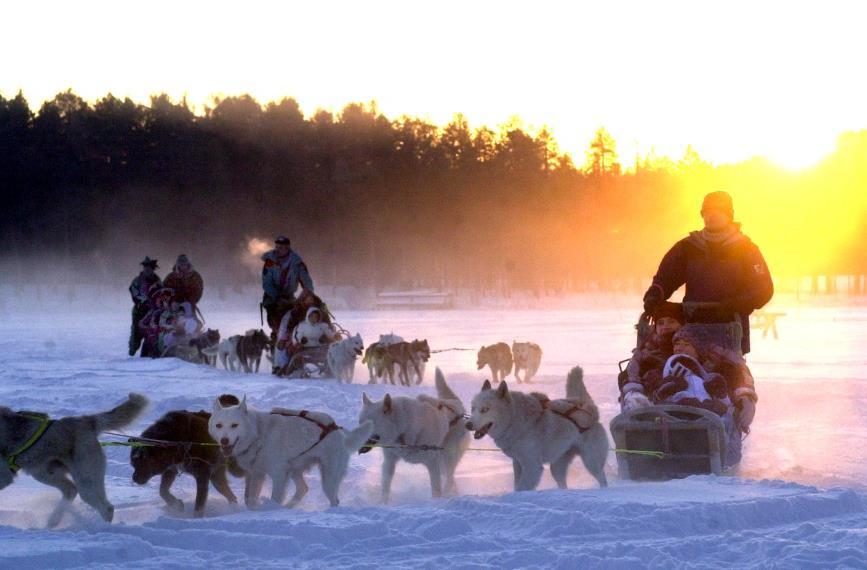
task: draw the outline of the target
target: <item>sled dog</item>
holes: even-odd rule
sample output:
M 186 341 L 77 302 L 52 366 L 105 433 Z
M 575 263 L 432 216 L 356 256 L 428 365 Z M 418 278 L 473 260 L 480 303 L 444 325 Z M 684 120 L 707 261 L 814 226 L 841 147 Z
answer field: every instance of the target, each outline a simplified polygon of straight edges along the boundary
M 542 350 L 539 345 L 531 342 L 512 342 L 512 351 L 514 362 L 514 375 L 518 383 L 529 383 L 536 374 L 541 364 Z M 519 375 L 520 370 L 525 371 L 523 380 Z
M 246 373 L 250 373 L 254 372 L 258 373 L 263 351 L 268 347 L 270 342 L 269 338 L 262 329 L 249 331 L 243 336 L 238 339 L 236 344 L 237 356 L 241 366 Z
M 477 366 L 479 371 L 486 366 L 490 368 L 494 383 L 498 383 L 511 373 L 513 365 L 513 359 L 511 351 L 507 344 L 501 342 L 494 345 L 484 346 L 479 350 L 477 358 Z
M 239 335 L 235 335 L 223 340 L 218 345 L 217 354 L 221 363 L 226 370 L 235 371 L 240 369 L 240 365 L 237 350 L 237 346 L 238 340 L 242 337 Z
M 19 468 L 41 483 L 58 488 L 64 496 L 47 521 L 50 528 L 58 525 L 70 501 L 79 493 L 83 501 L 98 511 L 105 521 L 112 522 L 115 507 L 106 498 L 105 484 L 106 458 L 97 438 L 100 433 L 125 427 L 134 421 L 146 407 L 148 400 L 143 396 L 132 392 L 126 401 L 109 411 L 93 415 L 73 416 L 50 420 L 32 412 L 17 412 L 5 407 L 0 407 L 0 455 L 4 456 L 0 464 L 0 490 L 11 484 Z M 44 426 L 44 431 L 38 436 Z
M 608 484 L 603 470 L 609 449 L 607 435 L 599 420 L 598 410 L 585 388 L 582 368 L 574 367 L 567 376 L 567 398 L 552 400 L 540 393 L 510 392 L 505 381 L 495 390 L 487 380 L 472 401 L 470 419 L 466 424 L 467 429 L 473 431 L 476 440 L 490 434 L 496 444 L 513 462 L 515 491 L 534 490 L 539 483 L 545 464 L 550 464 L 551 473 L 559 488 L 566 488 L 567 470 L 574 456 L 579 455 L 585 466 L 603 488 Z
M 441 371 L 436 369 L 437 398 L 423 395 L 416 398 L 387 396 L 380 402 L 371 401 L 365 393 L 359 422 L 373 422 L 373 433 L 369 443 L 396 447 L 383 447 L 382 486 L 381 496 L 384 503 L 389 500 L 391 485 L 398 460 L 426 465 L 430 476 L 432 495 L 436 497 L 456 493 L 455 470 L 469 443 L 469 434 L 463 426 L 464 408 L 460 400 L 448 386 Z M 367 446 L 362 452 L 371 449 Z
M 275 408 L 270 412 L 248 409 L 245 398 L 239 401 L 234 395 L 222 395 L 215 401 L 208 428 L 212 438 L 219 443 L 222 453 L 227 457 L 234 457 L 239 467 L 246 472 L 245 503 L 251 509 L 258 507 L 260 491 L 266 477 L 270 477 L 272 482 L 271 500 L 281 505 L 285 498 L 289 478 L 295 483 L 295 493 L 288 506 L 295 506 L 306 495 L 308 488 L 304 478 L 305 471 L 314 465 L 319 466 L 323 491 L 333 507 L 339 505 L 339 487 L 346 473 L 350 454 L 358 450 L 370 437 L 374 425 L 365 423 L 353 430 L 344 429 L 337 425 L 331 417 L 323 413 Z
M 226 474 L 228 469 L 235 477 L 243 477 L 243 472 L 231 461 L 227 461 L 218 450 L 214 441 L 208 433 L 208 421 L 211 415 L 205 411 L 195 412 L 180 410 L 166 413 L 142 433 L 140 437 L 164 441 L 203 444 L 190 446 L 174 445 L 132 446 L 130 454 L 130 462 L 134 470 L 132 480 L 139 485 L 144 485 L 154 476 L 161 475 L 159 493 L 169 507 L 182 512 L 184 508 L 183 502 L 170 492 L 171 487 L 180 473 L 187 472 L 196 479 L 195 516 L 202 517 L 208 496 L 209 482 L 232 504 L 236 504 L 238 500 L 229 486 Z
M 329 346 L 327 354 L 327 363 L 330 371 L 339 382 L 353 383 L 355 364 L 357 358 L 362 354 L 364 347 L 362 338 L 360 334 L 356 334 L 355 336 L 333 343 Z

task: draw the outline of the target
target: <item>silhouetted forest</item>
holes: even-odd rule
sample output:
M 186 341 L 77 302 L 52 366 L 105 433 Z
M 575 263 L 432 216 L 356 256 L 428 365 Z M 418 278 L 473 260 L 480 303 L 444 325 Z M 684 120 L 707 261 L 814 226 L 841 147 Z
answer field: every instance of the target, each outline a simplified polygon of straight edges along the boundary
M 76 266 L 99 280 L 131 277 L 143 255 L 158 256 L 165 271 L 179 252 L 188 253 L 210 283 L 239 284 L 256 280 L 256 264 L 248 243 L 287 233 L 320 282 L 388 287 L 468 287 L 483 289 L 581 290 L 607 281 L 646 278 L 673 241 L 699 226 L 698 209 L 703 192 L 734 187 L 737 211 L 745 212 L 746 232 L 765 226 L 763 247 L 772 265 L 792 241 L 778 232 L 812 232 L 809 218 L 782 226 L 774 203 L 794 199 L 796 188 L 823 188 L 823 170 L 833 173 L 844 203 L 851 185 L 866 186 L 867 133 L 849 133 L 834 155 L 804 177 L 794 177 L 759 159 L 736 165 L 711 166 L 690 148 L 680 160 L 640 156 L 633 167 L 622 168 L 614 140 L 601 128 L 578 165 L 558 148 L 549 131 L 529 132 L 518 124 L 472 129 L 460 115 L 444 128 L 414 117 L 386 118 L 371 104 L 349 104 L 336 115 L 322 110 L 306 118 L 292 98 L 261 104 L 248 95 L 217 100 L 200 114 L 164 95 L 153 96 L 148 106 L 109 95 L 92 104 L 67 91 L 34 110 L 22 96 L 0 100 L 0 221 L 8 276 L 25 279 L 42 268 Z M 791 274 L 867 273 L 864 210 L 854 216 L 855 234 L 800 266 L 786 267 Z M 743 195 L 756 200 L 747 213 L 741 206 Z M 832 201 L 835 189 L 821 190 Z

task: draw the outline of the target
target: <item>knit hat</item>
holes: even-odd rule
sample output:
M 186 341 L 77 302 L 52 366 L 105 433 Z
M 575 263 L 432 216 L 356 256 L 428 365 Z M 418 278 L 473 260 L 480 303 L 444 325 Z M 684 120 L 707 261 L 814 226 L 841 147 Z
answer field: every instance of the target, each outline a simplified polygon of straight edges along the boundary
M 152 259 L 148 257 L 147 255 L 141 263 L 142 266 L 146 267 L 150 267 L 154 269 L 158 268 L 157 261 L 156 259 Z
M 685 325 L 678 330 L 672 337 L 672 342 L 676 343 L 680 340 L 688 343 L 694 347 L 700 355 L 703 351 L 704 343 L 702 338 L 694 326 L 689 325 Z
M 734 219 L 733 201 L 731 196 L 726 191 L 716 191 L 706 195 L 703 201 L 701 212 L 703 215 L 707 210 L 714 209 L 720 210 L 728 215 L 730 219 Z
M 280 235 L 275 239 L 274 243 L 277 245 L 284 245 L 288 246 L 292 244 L 290 244 L 290 239 L 284 235 Z
M 682 304 L 666 301 L 658 304 L 654 309 L 652 315 L 654 320 L 657 321 L 664 317 L 668 317 L 674 319 L 682 325 L 685 324 L 685 317 L 683 311 Z
M 176 265 L 185 264 L 189 264 L 189 260 L 186 254 L 180 254 L 177 259 L 176 261 Z

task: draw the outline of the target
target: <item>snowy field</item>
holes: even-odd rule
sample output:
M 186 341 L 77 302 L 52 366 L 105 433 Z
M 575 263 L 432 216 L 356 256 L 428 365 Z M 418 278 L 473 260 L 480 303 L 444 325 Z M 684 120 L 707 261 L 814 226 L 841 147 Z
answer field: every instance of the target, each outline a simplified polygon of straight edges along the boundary
M 132 484 L 127 448 L 109 447 L 108 496 L 116 507 L 115 523 L 105 525 L 94 511 L 77 500 L 58 531 L 42 530 L 60 494 L 23 475 L 0 495 L 0 568 L 369 567 L 675 567 L 867 567 L 867 307 L 776 307 L 788 313 L 780 321 L 780 340 L 756 339 L 750 359 L 759 392 L 758 412 L 740 469 L 733 476 L 638 484 L 618 481 L 613 453 L 608 461 L 610 488 L 599 490 L 577 460 L 569 470 L 569 491 L 558 491 L 547 473 L 537 492 L 511 493 L 511 464 L 498 452 L 469 451 L 456 472 L 461 497 L 431 500 L 426 470 L 399 463 L 390 506 L 378 505 L 380 451 L 354 457 L 341 491 L 341 507 L 330 510 L 318 486 L 318 473 L 310 475 L 311 494 L 293 511 L 266 502 L 258 512 L 232 507 L 212 489 L 204 519 L 192 519 L 193 479 L 182 475 L 174 489 L 187 505 L 186 514 L 168 512 L 158 494 L 158 479 L 143 487 Z M 126 431 L 135 434 L 170 409 L 210 410 L 214 396 L 224 392 L 245 393 L 253 406 L 306 408 L 329 412 L 341 425 L 356 426 L 363 390 L 378 400 L 389 388 L 367 385 L 367 371 L 357 366 L 355 385 L 341 386 L 329 381 L 288 381 L 265 374 L 243 375 L 167 359 L 153 361 L 126 357 L 128 307 L 101 307 L 60 319 L 48 314 L 9 314 L 8 309 L 0 324 L 0 403 L 18 409 L 44 410 L 54 417 L 109 409 L 133 390 L 147 394 L 152 404 L 142 419 Z M 432 349 L 479 346 L 498 341 L 533 340 L 546 352 L 534 389 L 562 396 L 566 371 L 576 363 L 584 366 L 590 391 L 602 411 L 605 424 L 617 413 L 616 362 L 627 357 L 634 340 L 635 309 L 550 311 L 338 312 L 338 322 L 369 342 L 385 331 L 429 339 Z M 474 351 L 436 353 L 430 364 L 440 366 L 454 389 L 468 402 L 486 376 L 475 368 Z M 258 324 L 258 314 L 207 310 L 208 321 L 226 336 Z M 432 393 L 433 365 L 422 388 L 389 389 L 399 394 Z M 235 493 L 242 497 L 242 481 L 231 480 Z M 493 447 L 487 437 L 472 445 Z

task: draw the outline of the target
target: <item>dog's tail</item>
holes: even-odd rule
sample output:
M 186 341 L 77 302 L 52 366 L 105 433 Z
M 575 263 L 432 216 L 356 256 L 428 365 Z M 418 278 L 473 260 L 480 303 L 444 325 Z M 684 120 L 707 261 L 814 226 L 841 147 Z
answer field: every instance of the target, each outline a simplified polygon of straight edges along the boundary
M 456 400 L 460 401 L 460 399 L 450 388 L 447 384 L 444 375 L 438 366 L 435 371 L 435 382 L 438 398 L 448 400 Z
M 583 369 L 579 366 L 575 366 L 568 374 L 567 378 L 566 393 L 566 397 L 570 399 L 578 399 L 591 402 L 593 401 L 589 394 L 584 383 L 583 374 Z
M 375 427 L 371 421 L 366 421 L 354 430 L 344 430 L 344 443 L 345 447 L 349 453 L 355 453 L 369 440 Z
M 91 416 L 95 422 L 97 431 L 101 432 L 111 430 L 123 428 L 133 422 L 142 412 L 148 404 L 148 400 L 145 396 L 135 393 L 130 393 L 128 400 L 109 411 Z

